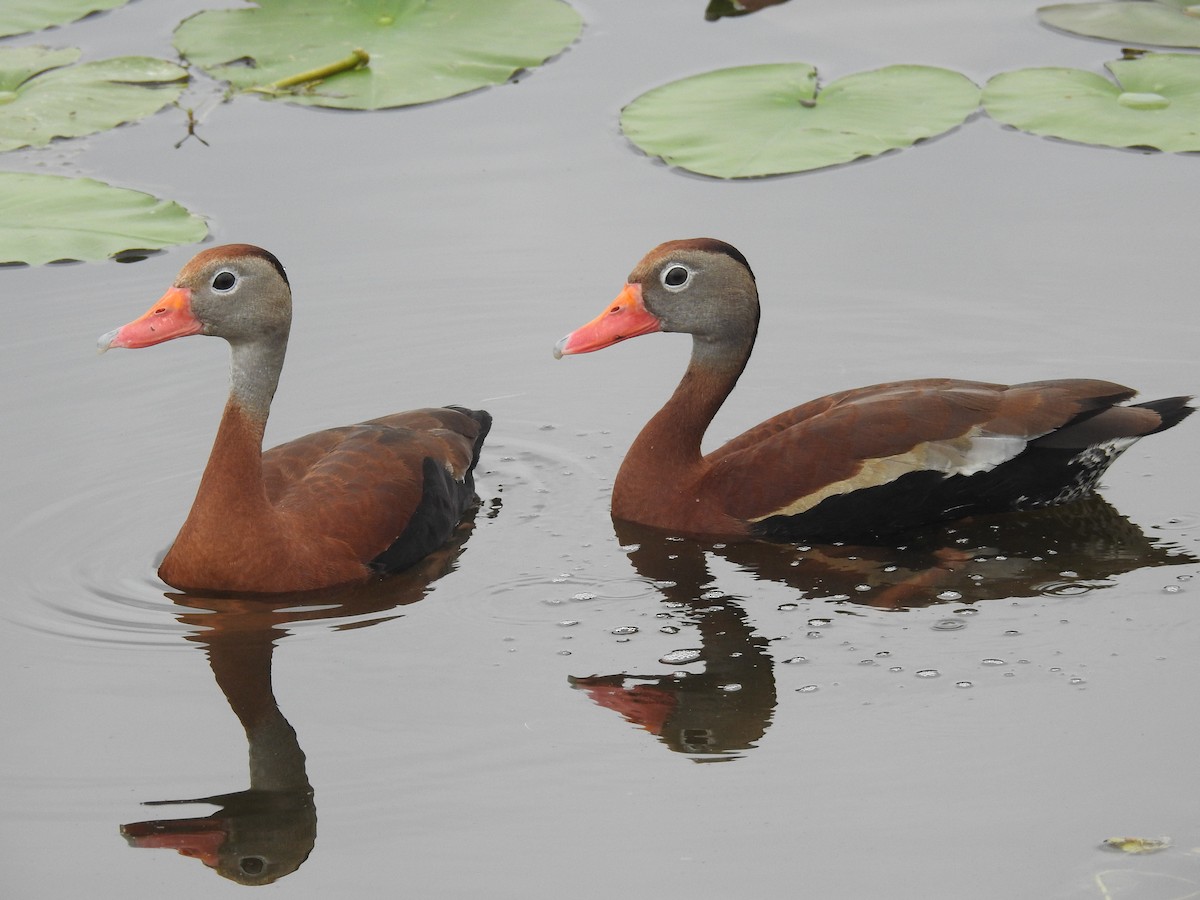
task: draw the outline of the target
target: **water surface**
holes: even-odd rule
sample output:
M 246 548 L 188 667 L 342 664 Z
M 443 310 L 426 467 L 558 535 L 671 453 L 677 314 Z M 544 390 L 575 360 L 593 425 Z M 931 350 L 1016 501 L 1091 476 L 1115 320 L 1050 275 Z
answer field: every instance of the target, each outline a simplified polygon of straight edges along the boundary
M 982 118 L 915 149 L 824 172 L 734 185 L 675 173 L 633 151 L 616 128 L 621 105 L 661 82 L 728 64 L 813 61 L 825 80 L 899 61 L 947 66 L 976 79 L 1030 64 L 1099 68 L 1117 49 L 1040 29 L 1031 2 L 793 2 L 744 19 L 705 23 L 702 0 L 576 4 L 589 24 L 577 45 L 517 83 L 425 107 L 366 115 L 233 100 L 199 76 L 188 97 L 209 147 L 188 140 L 179 110 L 104 135 L 4 157 L 6 168 L 85 175 L 174 197 L 210 219 L 214 242 L 259 242 L 281 257 L 296 289 L 295 327 L 267 442 L 416 405 L 455 403 L 489 408 L 497 420 L 477 477 L 482 508 L 447 551 L 391 583 L 276 605 L 178 595 L 153 574 L 192 498 L 226 391 L 226 349 L 203 339 L 95 358 L 94 337 L 144 311 L 197 248 L 180 247 L 143 261 L 0 270 L 4 307 L 4 533 L 2 835 L 6 896 L 218 897 L 271 877 L 287 896 L 570 897 L 1058 897 L 1153 896 L 1162 885 L 1196 883 L 1196 777 L 1200 512 L 1192 422 L 1135 446 L 1105 478 L 1104 499 L 1065 513 L 941 530 L 907 552 L 706 546 L 613 529 L 607 497 L 624 449 L 675 384 L 689 349 L 681 336 L 648 337 L 597 355 L 554 362 L 553 342 L 603 308 L 642 253 L 663 240 L 709 234 L 735 243 L 752 261 L 763 297 L 763 327 L 752 363 L 709 437 L 714 444 L 782 409 L 828 391 L 897 378 L 942 375 L 1010 382 L 1060 376 L 1108 377 L 1159 397 L 1198 390 L 1193 157 L 1086 148 L 1022 135 Z M 144 3 L 12 43 L 80 44 L 91 59 L 130 52 L 170 56 L 170 30 L 194 3 Z M 1174 838 L 1173 849 L 1145 858 L 1105 853 L 1098 842 L 1123 834 Z

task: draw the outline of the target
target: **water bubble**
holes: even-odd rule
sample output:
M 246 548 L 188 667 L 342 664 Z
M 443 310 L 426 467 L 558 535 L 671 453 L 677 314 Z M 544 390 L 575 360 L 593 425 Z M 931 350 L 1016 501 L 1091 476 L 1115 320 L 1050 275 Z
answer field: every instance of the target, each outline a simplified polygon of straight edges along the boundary
M 595 599 L 596 595 L 590 592 L 580 592 L 572 595 L 571 599 L 577 601 L 589 601 Z
M 799 604 L 795 603 L 783 603 L 778 606 L 778 611 L 789 612 L 794 611 L 799 608 Z
M 915 673 L 916 677 L 923 678 L 933 678 L 940 677 L 940 671 L 936 669 L 922 669 Z
M 702 655 L 702 650 L 698 648 L 673 650 L 659 659 L 660 663 L 671 665 L 686 664 L 694 662 L 700 659 Z
M 828 618 L 810 618 L 807 623 L 809 627 L 821 627 L 830 625 L 833 621 Z
M 727 692 L 736 692 L 742 690 L 742 685 L 735 683 L 729 683 L 731 684 L 721 685 L 720 690 Z
M 936 595 L 936 599 L 946 601 L 961 600 L 963 595 L 959 592 L 951 590 L 947 590 Z
M 638 633 L 639 629 L 635 626 L 620 626 L 611 630 L 613 635 L 632 635 Z
M 1092 584 L 1070 581 L 1049 582 L 1033 586 L 1035 590 L 1042 595 L 1059 597 L 1080 595 L 1088 593 L 1092 590 Z
M 679 626 L 667 625 L 669 626 L 664 626 L 659 629 L 659 632 L 665 634 L 678 634 L 681 630 Z
M 878 658 L 883 658 L 890 657 L 891 653 L 888 651 L 884 650 L 876 652 L 875 656 Z
M 557 655 L 564 656 L 568 656 L 572 655 L 571 651 L 567 650 L 561 650 L 557 652 Z
M 564 620 L 557 623 L 561 627 L 571 627 L 575 626 L 579 624 L 579 620 Z
M 787 664 L 804 664 L 808 662 L 808 658 L 801 656 L 797 656 L 782 661 Z
M 561 605 L 564 601 L 560 598 L 551 598 L 541 601 L 547 605 Z
M 955 688 L 966 689 L 973 687 L 973 683 L 969 681 L 959 681 L 955 683 Z
M 715 589 L 704 592 L 701 594 L 700 599 L 708 600 L 715 599 L 722 599 L 725 595 L 722 591 Z
M 962 616 L 971 616 L 976 615 L 980 612 L 978 609 L 971 607 L 966 607 L 953 610 L 954 614 Z
M 1185 574 L 1177 576 L 1176 580 L 1179 581 L 1184 582 L 1192 580 L 1194 576 L 1190 574 Z
M 1168 585 L 1163 588 L 1163 593 L 1174 594 L 1179 593 L 1183 590 L 1181 586 L 1177 585 Z
M 1018 636 L 1022 633 L 1019 630 L 1011 629 L 1004 632 L 1003 633 L 1004 636 Z
M 819 639 L 824 637 L 823 633 L 819 631 L 810 631 L 806 633 L 806 637 L 810 639 Z
M 871 585 L 867 584 L 860 584 L 855 586 L 854 590 L 861 593 L 870 591 L 872 589 Z
M 860 660 L 859 665 L 862 666 L 871 666 L 878 665 L 874 659 L 866 659 Z
M 981 660 L 981 664 L 987 666 L 1001 666 L 1007 664 L 1003 659 L 995 658 L 986 658 Z
M 966 622 L 960 619 L 950 618 L 945 618 L 937 621 L 931 625 L 931 630 L 944 631 L 949 631 L 958 630 L 966 627 Z
M 1069 679 L 1069 683 L 1073 685 L 1078 685 L 1086 683 L 1082 677 L 1074 676 Z
M 809 684 L 796 689 L 797 692 L 809 693 L 814 692 L 818 690 L 818 685 L 813 684 Z
M 903 671 L 903 667 L 899 666 L 889 667 L 889 672 L 897 673 Z

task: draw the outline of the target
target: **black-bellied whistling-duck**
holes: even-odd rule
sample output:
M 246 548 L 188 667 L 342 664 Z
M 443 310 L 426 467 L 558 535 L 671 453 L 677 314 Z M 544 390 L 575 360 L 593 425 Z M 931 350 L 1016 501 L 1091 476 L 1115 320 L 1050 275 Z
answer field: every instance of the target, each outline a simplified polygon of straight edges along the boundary
M 446 541 L 474 499 L 472 471 L 491 421 L 488 413 L 454 407 L 419 409 L 315 433 L 262 452 L 262 437 L 284 359 L 291 323 L 291 290 L 282 264 L 270 253 L 253 245 L 235 244 L 203 250 L 184 267 L 167 293 L 144 316 L 99 338 L 100 351 L 113 347 L 141 348 L 194 333 L 223 337 L 231 346 L 231 388 L 212 451 L 189 515 L 159 569 L 160 578 L 176 588 L 255 592 L 303 591 L 347 583 L 408 567 Z
M 1193 411 L 1186 396 L 1122 406 L 1136 391 L 1100 380 L 1065 379 L 1008 386 L 950 379 L 902 381 L 849 390 L 812 401 L 771 418 L 704 456 L 699 448 L 706 429 L 736 383 L 750 356 L 760 319 L 756 282 L 746 258 L 734 247 L 711 238 L 662 243 L 638 263 L 620 295 L 600 316 L 559 341 L 555 356 L 600 350 L 624 339 L 658 331 L 692 334 L 692 359 L 676 391 L 636 438 L 616 476 L 612 498 L 612 517 L 693 536 L 811 540 L 868 539 L 930 523 L 980 514 L 1063 503 L 1088 493 L 1109 464 L 1137 438 L 1174 426 Z

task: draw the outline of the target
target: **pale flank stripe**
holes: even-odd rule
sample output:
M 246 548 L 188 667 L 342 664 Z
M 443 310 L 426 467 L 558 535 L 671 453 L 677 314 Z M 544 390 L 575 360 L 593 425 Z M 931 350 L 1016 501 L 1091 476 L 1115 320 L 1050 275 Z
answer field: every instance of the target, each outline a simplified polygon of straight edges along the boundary
M 859 472 L 849 478 L 833 483 L 782 508 L 749 520 L 756 522 L 775 516 L 789 516 L 806 512 L 829 497 L 891 482 L 910 472 L 921 471 L 941 472 L 946 476 L 959 474 L 970 475 L 990 470 L 1018 455 L 1026 447 L 1027 439 L 1015 436 L 981 433 L 977 426 L 965 435 L 949 441 L 935 441 L 919 444 L 904 454 L 864 460 Z

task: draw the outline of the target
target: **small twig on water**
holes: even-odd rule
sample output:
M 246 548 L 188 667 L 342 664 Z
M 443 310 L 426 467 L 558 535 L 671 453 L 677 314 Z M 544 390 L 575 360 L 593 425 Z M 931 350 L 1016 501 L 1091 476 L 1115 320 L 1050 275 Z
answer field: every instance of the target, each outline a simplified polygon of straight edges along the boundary
M 349 56 L 339 61 L 280 79 L 265 86 L 249 88 L 249 91 L 269 94 L 283 92 L 298 86 L 321 81 L 334 75 L 368 66 L 370 59 L 369 54 L 364 50 L 356 48 Z

